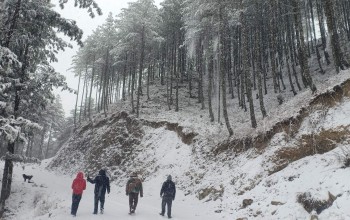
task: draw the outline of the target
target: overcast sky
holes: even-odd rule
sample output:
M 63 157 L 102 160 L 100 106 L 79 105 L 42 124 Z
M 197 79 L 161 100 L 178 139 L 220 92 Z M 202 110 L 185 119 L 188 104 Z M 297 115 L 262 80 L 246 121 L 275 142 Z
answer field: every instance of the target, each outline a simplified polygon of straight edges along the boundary
M 69 1 L 64 9 L 60 9 L 58 5 L 59 0 L 53 0 L 52 3 L 56 5 L 56 10 L 64 17 L 68 19 L 76 20 L 77 24 L 84 32 L 83 39 L 86 39 L 87 36 L 91 34 L 93 30 L 97 28 L 99 25 L 103 24 L 107 17 L 110 12 L 112 12 L 114 17 L 119 13 L 122 8 L 126 8 L 128 6 L 128 2 L 134 2 L 137 0 L 96 0 L 96 1 L 102 10 L 103 14 L 102 16 L 96 16 L 95 18 L 91 18 L 86 10 L 73 7 L 73 0 Z M 66 76 L 68 85 L 73 89 L 77 89 L 78 85 L 78 78 L 75 78 L 73 73 L 69 69 L 71 66 L 72 55 L 73 57 L 79 48 L 76 44 L 73 44 L 75 48 L 71 49 L 67 48 L 64 52 L 60 52 L 57 56 L 58 62 L 52 64 L 55 69 L 62 74 Z M 63 91 L 56 91 L 56 93 L 60 95 L 62 100 L 63 107 L 65 111 L 65 115 L 69 117 L 69 113 L 75 106 L 75 101 L 76 95 Z M 156 5 L 160 6 L 159 5 L 162 0 L 155 0 Z

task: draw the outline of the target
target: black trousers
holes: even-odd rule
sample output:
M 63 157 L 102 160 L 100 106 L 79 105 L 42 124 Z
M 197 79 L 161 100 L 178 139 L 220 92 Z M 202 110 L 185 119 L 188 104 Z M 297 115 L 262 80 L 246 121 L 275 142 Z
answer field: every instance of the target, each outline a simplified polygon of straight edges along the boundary
M 71 213 L 72 215 L 76 215 L 80 201 L 82 197 L 82 195 L 73 194 L 72 196 L 72 200 Z
M 134 212 L 136 209 L 138 202 L 138 193 L 129 193 L 129 204 L 130 212 Z
M 101 194 L 100 196 L 96 193 L 95 192 L 94 201 L 94 213 L 97 214 L 98 210 L 98 203 L 100 200 L 100 210 L 103 210 L 104 208 L 105 198 L 105 194 Z
M 165 206 L 167 206 L 167 213 L 168 217 L 171 217 L 171 214 L 172 200 L 173 202 L 172 197 L 165 197 L 163 196 L 161 208 L 162 208 L 161 214 L 164 215 L 165 211 Z

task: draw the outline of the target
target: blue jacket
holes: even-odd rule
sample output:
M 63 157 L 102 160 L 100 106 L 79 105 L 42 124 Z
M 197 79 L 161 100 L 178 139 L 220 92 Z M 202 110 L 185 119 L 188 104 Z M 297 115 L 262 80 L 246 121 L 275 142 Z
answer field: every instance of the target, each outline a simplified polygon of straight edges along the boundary
M 95 185 L 94 193 L 98 195 L 99 196 L 105 195 L 106 191 L 109 193 L 110 191 L 110 184 L 109 179 L 106 175 L 105 171 L 104 170 L 100 170 L 98 175 L 93 179 L 92 180 L 89 176 L 87 179 L 87 181 Z
M 175 183 L 172 181 L 170 180 L 168 180 L 163 183 L 160 193 L 160 197 L 161 196 L 169 198 L 175 199 L 176 192 Z

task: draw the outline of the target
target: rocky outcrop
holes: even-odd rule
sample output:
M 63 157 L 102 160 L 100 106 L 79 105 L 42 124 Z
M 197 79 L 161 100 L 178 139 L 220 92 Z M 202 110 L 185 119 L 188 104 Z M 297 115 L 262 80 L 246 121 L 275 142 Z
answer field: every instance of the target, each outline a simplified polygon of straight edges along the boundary
M 60 150 L 55 158 L 49 163 L 49 168 L 58 168 L 70 172 L 75 172 L 75 170 L 83 170 L 88 173 L 95 173 L 100 169 L 106 166 L 110 167 L 111 172 L 121 172 L 117 167 L 126 162 L 124 158 L 132 159 L 135 154 L 135 146 L 140 144 L 144 133 L 141 122 L 134 117 L 130 116 L 125 112 L 118 112 L 106 118 L 99 119 L 85 124 L 76 131 L 65 147 Z
M 184 143 L 188 145 L 192 144 L 193 140 L 198 134 L 198 133 L 191 131 L 185 128 L 177 123 L 173 123 L 165 121 L 152 121 L 141 119 L 142 123 L 147 126 L 154 128 L 166 127 L 168 130 L 176 132 L 182 141 Z

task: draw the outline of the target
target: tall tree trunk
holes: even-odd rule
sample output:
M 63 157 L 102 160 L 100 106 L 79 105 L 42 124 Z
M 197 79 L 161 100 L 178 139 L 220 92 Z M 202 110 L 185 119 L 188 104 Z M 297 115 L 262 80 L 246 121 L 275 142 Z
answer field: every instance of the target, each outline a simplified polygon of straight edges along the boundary
M 48 154 L 52 138 L 52 126 L 51 124 L 49 132 L 49 136 L 47 145 L 44 157 L 44 159 L 48 158 Z
M 87 63 L 86 65 L 85 76 L 84 78 L 83 89 L 81 97 L 81 101 L 79 115 L 79 123 L 81 123 L 81 119 L 83 110 L 82 107 L 83 109 L 84 97 L 85 93 L 85 89 L 87 81 Z
M 307 54 L 308 58 L 311 58 L 310 43 L 310 37 L 312 38 L 311 34 L 310 33 L 309 22 L 308 5 L 308 1 L 306 1 L 304 5 L 305 7 L 304 11 L 305 15 L 304 16 L 306 21 L 305 22 L 306 39 L 307 43 L 306 41 Z
M 46 124 L 43 128 L 42 132 L 41 133 L 39 148 L 39 155 L 36 156 L 40 159 L 43 159 L 43 151 L 45 139 L 45 135 L 47 131 L 47 127 Z
M 193 59 L 189 60 L 188 65 L 188 72 L 187 76 L 188 78 L 189 94 L 189 98 L 190 98 L 194 97 L 192 95 L 192 85 L 193 69 L 193 60 L 191 60 Z
M 172 72 L 171 65 L 171 59 L 172 49 L 171 49 L 169 44 L 167 44 L 166 49 L 166 65 L 165 63 L 166 69 L 166 75 L 165 73 L 166 78 L 166 82 L 167 100 L 168 109 L 171 110 L 171 104 L 172 106 L 171 99 L 171 89 L 168 87 L 171 87 L 171 83 L 169 82 L 171 79 L 172 78 L 168 75 L 171 75 L 171 70 Z
M 340 71 L 339 68 L 343 70 L 349 67 L 348 63 L 344 58 L 343 54 L 341 50 L 337 28 L 334 11 L 334 5 L 333 1 L 329 0 L 322 0 L 323 2 L 323 6 L 327 20 L 326 18 L 328 31 L 330 35 L 330 39 L 331 43 L 333 57 L 334 63 L 337 73 L 341 72 Z
M 261 27 L 262 29 L 262 24 L 260 27 L 260 22 L 258 21 L 263 19 L 256 19 L 258 18 L 262 18 L 262 14 L 258 14 L 260 15 L 255 19 L 257 20 L 256 24 L 255 41 L 255 54 L 257 73 L 256 72 L 258 83 L 258 87 L 259 99 L 260 109 L 263 117 L 264 119 L 267 115 L 266 110 L 264 106 L 264 101 L 262 85 L 262 78 L 263 70 L 261 60 L 261 51 L 262 35 L 260 31 Z M 260 3 L 257 2 L 256 5 L 257 10 L 261 9 L 260 8 Z
M 126 51 L 125 56 L 125 60 L 123 72 L 123 79 L 122 98 L 124 102 L 126 99 L 126 79 L 127 69 L 128 55 Z
M 317 45 L 317 40 L 316 31 L 315 24 L 314 9 L 313 0 L 309 0 L 310 11 L 312 24 L 312 29 L 314 38 L 314 42 L 313 43 L 316 49 Z
M 135 54 L 133 54 L 133 61 L 132 74 L 131 78 L 132 77 L 131 93 L 131 103 L 132 113 L 135 113 L 134 98 L 134 94 L 136 73 L 136 61 Z
M 103 108 L 103 111 L 106 118 L 107 116 L 107 112 L 108 96 L 109 98 L 108 91 L 108 84 L 109 76 L 108 78 L 109 72 L 109 50 L 107 50 L 106 53 L 105 69 L 104 70 L 103 88 L 101 108 Z
M 203 59 L 203 41 L 202 37 L 201 37 L 198 43 L 198 53 L 197 70 L 199 75 L 198 84 L 198 100 L 200 104 L 201 102 L 201 108 L 202 110 L 205 109 L 204 98 L 204 92 L 203 94 L 204 88 L 204 82 L 203 77 L 204 79 Z
M 77 116 L 78 102 L 79 94 L 80 90 L 81 76 L 81 71 L 79 74 L 78 87 L 76 97 L 76 101 L 74 115 L 74 129 L 76 129 L 76 125 L 77 123 L 76 124 L 77 119 L 76 121 Z
M 226 90 L 226 83 L 227 63 L 227 42 L 225 32 L 226 29 L 227 31 L 227 26 L 223 23 L 225 22 L 223 18 L 223 11 L 224 9 L 222 4 L 220 4 L 219 14 L 220 18 L 220 25 L 219 38 L 220 42 L 219 51 L 219 61 L 218 63 L 221 76 L 221 82 L 222 94 L 222 98 L 223 114 L 228 131 L 230 136 L 234 135 L 233 134 L 233 130 L 231 126 L 229 121 L 227 109 Z
M 294 37 L 295 32 L 292 30 L 291 23 L 291 16 L 288 16 L 287 19 L 287 43 L 289 46 L 289 52 L 291 60 L 291 65 L 293 73 L 295 80 L 295 82 L 297 86 L 299 91 L 303 90 L 302 89 L 299 82 L 298 77 L 298 75 L 295 69 L 295 63 L 296 63 L 294 59 L 296 59 L 294 55 L 294 46 L 295 42 Z
M 347 34 L 348 39 L 350 42 L 350 5 L 349 1 L 342 1 L 342 9 L 344 17 L 344 23 Z
M 249 56 L 248 58 L 249 52 L 248 42 L 249 40 L 248 31 L 245 14 L 244 14 L 243 10 L 240 13 L 240 22 L 242 26 L 242 52 L 243 70 L 246 84 L 246 88 L 247 98 L 249 102 L 250 115 L 251 119 L 251 124 L 253 128 L 257 128 L 257 124 L 255 116 L 254 105 L 252 95 L 252 91 L 251 74 L 249 70 Z M 242 1 L 241 4 L 241 9 L 243 9 Z
M 217 118 L 218 123 L 221 123 L 221 79 L 220 64 L 221 60 L 220 62 L 220 57 L 217 51 L 216 56 L 217 58 L 214 63 L 217 65 L 215 67 L 216 71 L 216 75 L 217 75 L 219 79 L 217 85 L 218 83 L 218 91 L 217 89 L 218 97 L 217 102 L 219 103 L 217 103 L 218 120 Z
M 0 216 L 1 218 L 5 210 L 5 201 L 9 198 L 11 191 L 12 182 L 13 168 L 13 163 L 11 158 L 6 158 L 5 161 L 3 175 L 2 181 L 2 185 L 0 199 Z M 22 66 L 21 70 L 20 81 L 23 82 L 23 78 L 25 77 L 25 74 L 28 63 L 27 61 L 28 57 L 29 48 L 30 47 L 26 46 L 22 62 Z M 15 88 L 14 112 L 14 118 L 16 119 L 18 118 L 20 101 L 20 97 L 19 92 L 17 88 Z M 15 142 L 10 142 L 9 140 L 7 148 L 7 153 L 11 155 L 13 155 L 15 151 Z
M 289 62 L 289 51 L 287 46 L 285 46 L 285 47 L 284 51 L 285 49 L 286 63 L 287 69 L 289 82 L 291 87 L 291 91 L 293 92 L 293 95 L 295 95 L 298 93 L 295 90 L 293 83 L 290 69 Z
M 138 82 L 138 86 L 137 99 L 136 114 L 138 118 L 139 116 L 140 102 L 140 98 L 142 91 L 142 77 L 143 67 L 144 57 L 145 37 L 145 28 L 146 27 L 142 26 L 141 35 L 141 39 L 140 56 L 139 71 Z
M 210 120 L 212 122 L 214 122 L 214 115 L 212 107 L 212 97 L 213 79 L 214 63 L 213 59 L 212 50 L 210 53 L 209 59 L 208 76 L 208 82 L 209 80 L 208 87 L 208 105 Z
M 88 110 L 88 115 L 90 122 L 91 120 L 91 109 L 92 93 L 94 80 L 95 74 L 95 56 L 94 54 L 94 59 L 92 69 L 92 73 L 90 85 L 89 103 Z
M 30 136 L 28 138 L 28 142 L 25 154 L 26 157 L 29 157 L 31 143 L 33 138 L 34 137 Z M 0 142 L 0 147 L 2 147 L 1 143 Z
M 149 64 L 147 70 L 147 86 L 146 90 L 147 96 L 147 100 L 150 100 L 150 96 L 149 89 L 151 74 L 151 64 Z
M 162 49 L 161 58 L 159 70 L 160 72 L 161 85 L 165 85 L 164 79 L 165 73 L 165 69 L 166 55 L 167 51 L 166 53 L 166 48 L 165 43 L 164 46 L 160 49 Z
M 5 210 L 5 202 L 8 198 L 10 194 L 11 190 L 12 179 L 13 169 L 13 163 L 11 159 L 5 159 L 4 169 L 3 173 L 2 184 L 0 200 L 0 216 L 2 216 Z M 15 143 L 8 143 L 8 148 L 7 146 L 8 153 L 13 154 L 14 152 Z
M 85 94 L 84 109 L 84 113 L 83 115 L 85 121 L 87 117 L 88 99 L 89 87 L 89 82 L 86 76 L 86 87 L 85 91 L 86 90 Z
M 169 50 L 169 51 L 171 55 L 169 55 L 169 60 L 168 64 L 169 68 L 169 72 L 168 77 L 170 73 L 169 88 L 169 105 L 173 105 L 173 79 L 174 71 L 173 73 L 174 57 L 174 46 L 175 45 L 171 44 Z
M 103 97 L 101 97 L 103 93 L 102 94 L 104 74 L 103 73 L 103 64 L 101 64 L 101 70 L 99 83 L 98 87 L 99 87 L 97 91 L 95 92 L 99 94 L 96 95 L 97 98 L 98 96 L 97 101 L 97 110 L 99 113 L 102 109 L 102 101 Z
M 270 49 L 271 47 L 270 54 L 270 58 L 272 75 L 274 90 L 275 93 L 279 92 L 278 91 L 278 81 L 276 63 L 275 57 L 276 53 L 276 18 L 275 14 L 276 8 L 276 0 L 270 0 L 270 12 L 272 17 L 270 23 L 269 22 L 270 36 Z
M 326 49 L 326 33 L 324 25 L 324 19 L 322 7 L 321 1 L 323 0 L 316 0 L 317 13 L 318 15 L 319 27 L 321 36 L 322 48 L 324 52 L 325 58 L 328 66 L 330 64 L 329 55 L 327 50 Z
M 233 63 L 233 58 L 234 60 L 233 51 L 233 42 L 232 29 L 228 28 L 228 33 L 229 31 L 228 38 L 228 68 L 229 68 L 228 72 L 228 76 L 229 94 L 231 95 L 231 99 L 234 99 L 234 92 L 233 75 L 233 68 L 234 70 Z
M 179 74 L 180 68 L 177 68 L 177 64 L 178 65 L 182 62 L 177 62 L 177 59 L 180 59 L 180 50 L 179 53 L 177 49 L 178 47 L 178 43 L 176 38 L 176 34 L 174 34 L 174 62 L 173 66 L 174 70 L 174 75 L 176 78 L 176 83 L 175 100 L 175 112 L 178 112 L 179 110 Z
M 308 62 L 306 51 L 303 28 L 302 27 L 301 15 L 300 8 L 300 2 L 297 0 L 292 0 L 294 13 L 295 22 L 296 28 L 299 34 L 298 33 L 299 41 L 298 48 L 299 56 L 299 60 L 301 67 L 302 74 L 305 80 L 307 86 L 314 92 L 316 91 L 316 87 L 313 83 L 312 80 L 310 73 Z

